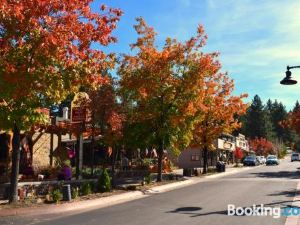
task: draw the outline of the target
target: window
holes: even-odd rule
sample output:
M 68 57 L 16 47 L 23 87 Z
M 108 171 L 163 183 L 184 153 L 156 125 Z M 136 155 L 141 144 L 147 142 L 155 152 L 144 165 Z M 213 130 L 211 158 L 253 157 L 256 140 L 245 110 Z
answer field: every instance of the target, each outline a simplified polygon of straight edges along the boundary
M 191 161 L 200 161 L 200 155 L 192 155 L 191 157 Z

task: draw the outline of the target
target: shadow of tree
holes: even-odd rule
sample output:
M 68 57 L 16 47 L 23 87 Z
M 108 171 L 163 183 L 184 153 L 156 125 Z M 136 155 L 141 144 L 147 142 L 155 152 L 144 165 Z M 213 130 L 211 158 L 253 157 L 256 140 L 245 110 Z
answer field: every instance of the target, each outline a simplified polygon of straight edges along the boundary
M 202 213 L 197 212 L 195 212 L 204 209 L 201 207 L 179 207 L 181 208 L 177 208 L 171 211 L 167 211 L 166 213 L 176 213 L 190 215 L 190 217 L 197 217 L 211 215 L 227 215 L 228 213 L 227 209 L 225 210 L 214 211 Z M 268 203 L 261 203 L 262 205 L 271 207 L 272 206 L 279 206 L 283 209 L 289 207 L 300 208 L 300 207 L 294 206 L 292 205 L 293 201 L 291 200 L 289 201 L 280 201 Z M 245 206 L 241 208 L 244 208 L 253 207 L 253 205 L 249 206 Z M 236 216 L 235 214 L 234 216 Z M 244 216 L 243 214 L 242 216 Z
M 199 214 L 194 212 L 197 211 L 202 210 L 202 208 L 200 207 L 180 207 L 178 208 L 177 208 L 174 210 L 166 212 L 167 213 L 171 213 L 186 214 L 192 215 L 195 214 Z
M 275 172 L 263 172 L 252 173 L 250 174 L 254 175 L 258 177 L 269 178 L 279 178 L 296 179 L 300 179 L 300 171 L 277 171 Z
M 289 189 L 291 190 L 282 191 L 270 194 L 267 196 L 280 196 L 282 195 L 288 197 L 292 197 L 296 195 L 300 195 L 300 190 L 293 189 Z

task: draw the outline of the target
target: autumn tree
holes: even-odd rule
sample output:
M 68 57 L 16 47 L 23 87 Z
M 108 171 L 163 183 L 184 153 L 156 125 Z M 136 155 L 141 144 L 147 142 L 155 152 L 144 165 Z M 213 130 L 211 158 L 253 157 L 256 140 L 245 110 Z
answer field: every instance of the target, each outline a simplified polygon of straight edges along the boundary
M 116 146 L 120 141 L 123 136 L 123 124 L 125 120 L 125 114 L 121 104 L 117 102 L 117 95 L 114 81 L 111 77 L 107 76 L 107 82 L 101 86 L 96 90 L 90 91 L 89 94 L 91 101 L 89 107 L 91 112 L 92 142 L 92 152 L 94 156 L 94 149 L 93 150 L 94 142 L 94 134 L 96 129 L 100 131 L 101 138 L 102 143 L 108 147 L 112 148 L 113 168 L 114 173 L 114 167 Z M 93 161 L 94 157 L 92 155 Z M 93 165 L 92 170 L 93 172 Z
M 135 28 L 138 35 L 138 40 L 130 46 L 133 51 L 133 55 L 125 54 L 122 59 L 119 69 L 120 79 L 120 89 L 122 100 L 128 111 L 128 119 L 137 131 L 139 130 L 144 135 L 139 135 L 141 143 L 146 140 L 148 145 L 156 147 L 158 151 L 158 181 L 162 181 L 162 165 L 163 149 L 176 148 L 182 149 L 189 144 L 192 137 L 193 122 L 195 118 L 196 108 L 196 103 L 202 96 L 204 80 L 204 75 L 211 66 L 209 58 L 213 57 L 200 51 L 206 39 L 202 27 L 198 26 L 197 35 L 185 42 L 179 42 L 175 39 L 167 38 L 164 45 L 161 49 L 155 46 L 155 42 L 156 34 L 153 28 L 148 26 L 142 18 L 138 18 Z
M 238 165 L 238 161 L 242 159 L 244 155 L 242 150 L 240 149 L 242 148 L 237 147 L 236 148 L 233 153 L 234 155 L 234 156 L 236 163 L 237 167 Z
M 260 137 L 261 138 L 257 138 L 250 140 L 249 146 L 250 144 L 250 149 L 254 151 L 257 155 L 262 155 L 266 156 L 270 154 L 274 154 L 275 153 L 273 143 L 264 138 Z
M 209 66 L 205 72 L 204 87 L 205 91 L 199 102 L 197 107 L 198 113 L 198 119 L 194 126 L 192 145 L 201 147 L 203 151 L 203 173 L 206 173 L 208 168 L 208 152 L 214 150 L 214 141 L 223 133 L 230 133 L 241 126 L 241 125 L 237 117 L 245 113 L 248 105 L 243 102 L 243 99 L 248 95 L 244 94 L 237 96 L 231 95 L 234 88 L 234 84 L 233 80 L 229 79 L 228 74 L 220 72 L 221 65 L 217 60 L 217 55 L 212 55 L 208 58 Z
M 289 112 L 287 118 L 279 123 L 284 128 L 290 131 L 290 132 L 292 139 L 289 145 L 293 150 L 300 152 L 300 106 L 299 101 L 296 101 L 296 102 L 292 110 L 292 111 Z
M 37 108 L 60 102 L 69 94 L 76 92 L 80 86 L 97 86 L 103 82 L 102 77 L 98 75 L 105 69 L 112 67 L 113 55 L 106 55 L 102 50 L 90 48 L 95 43 L 104 46 L 117 40 L 111 34 L 122 12 L 118 9 L 108 8 L 102 4 L 99 13 L 93 13 L 90 6 L 91 0 L 76 0 L 72 1 L 62 0 L 29 0 L 25 1 L 7 0 L 2 0 L 0 8 L 0 99 L 0 129 L 10 129 L 14 127 L 13 162 L 11 181 L 11 189 L 10 202 L 15 202 L 17 198 L 16 190 L 17 186 L 19 147 L 19 129 L 26 130 L 35 123 L 43 119 Z

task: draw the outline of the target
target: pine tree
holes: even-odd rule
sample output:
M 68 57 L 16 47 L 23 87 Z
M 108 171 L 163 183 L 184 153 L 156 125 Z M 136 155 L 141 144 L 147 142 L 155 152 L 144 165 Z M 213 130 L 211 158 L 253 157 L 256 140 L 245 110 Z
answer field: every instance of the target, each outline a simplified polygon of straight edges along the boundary
M 289 137 L 289 130 L 285 129 L 280 125 L 280 121 L 282 121 L 286 119 L 287 117 L 287 112 L 284 105 L 280 102 L 279 101 L 279 104 L 277 100 L 275 100 L 270 111 L 270 114 L 273 126 L 274 132 L 276 134 L 276 138 L 283 141 L 288 141 Z
M 300 109 L 300 105 L 298 100 L 297 100 L 293 109 L 293 112 L 298 111 L 296 110 Z
M 266 138 L 271 141 L 274 137 L 273 127 L 270 116 L 269 111 L 263 104 L 259 96 L 255 95 L 251 105 L 250 106 L 247 111 L 247 113 L 243 120 L 244 120 L 243 129 L 244 134 L 252 139 L 256 137 L 261 137 Z

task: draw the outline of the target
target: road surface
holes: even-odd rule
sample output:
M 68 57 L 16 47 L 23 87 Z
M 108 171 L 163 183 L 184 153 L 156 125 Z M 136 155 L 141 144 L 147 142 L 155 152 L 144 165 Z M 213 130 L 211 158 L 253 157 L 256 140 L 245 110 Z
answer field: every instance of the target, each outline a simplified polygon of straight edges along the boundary
M 232 175 L 219 178 L 203 179 L 204 181 L 187 187 L 159 194 L 154 194 L 149 197 L 105 208 L 79 213 L 73 214 L 38 216 L 33 218 L 29 217 L 14 217 L 0 218 L 0 224 L 23 225 L 27 224 L 60 225 L 169 225 L 181 225 L 185 224 L 194 225 L 215 225 L 219 224 L 238 225 L 254 225 L 285 224 L 287 217 L 274 218 L 271 216 L 227 216 L 227 210 L 228 204 L 233 204 L 238 207 L 251 207 L 255 204 L 258 205 L 263 204 L 269 207 L 280 207 L 282 208 L 291 206 L 294 198 L 298 182 L 300 181 L 300 162 L 291 162 L 288 160 L 282 160 L 280 166 L 261 166 Z

